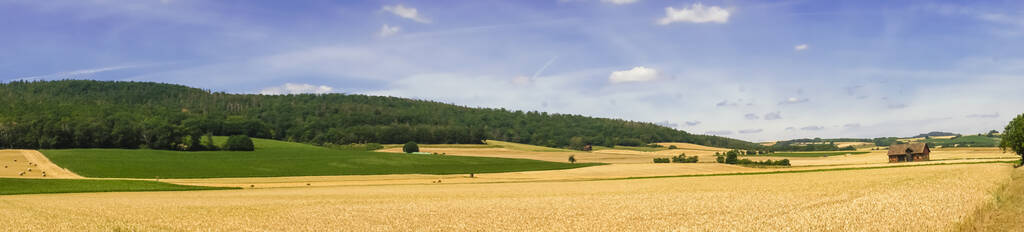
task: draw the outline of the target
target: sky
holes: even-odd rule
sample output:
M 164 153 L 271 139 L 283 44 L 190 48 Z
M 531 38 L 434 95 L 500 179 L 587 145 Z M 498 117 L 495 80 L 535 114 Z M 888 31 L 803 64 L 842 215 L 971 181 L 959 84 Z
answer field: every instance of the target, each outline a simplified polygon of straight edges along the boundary
M 469 106 L 573 114 L 652 122 L 697 134 L 712 134 L 758 142 L 798 138 L 910 136 L 935 130 L 969 134 L 1000 130 L 1024 107 L 1024 1 L 674 1 L 635 0 L 423 1 L 276 1 L 106 0 L 42 1 L 0 0 L 0 81 L 84 79 L 174 83 L 216 91 L 259 94 L 334 93 L 396 96 Z

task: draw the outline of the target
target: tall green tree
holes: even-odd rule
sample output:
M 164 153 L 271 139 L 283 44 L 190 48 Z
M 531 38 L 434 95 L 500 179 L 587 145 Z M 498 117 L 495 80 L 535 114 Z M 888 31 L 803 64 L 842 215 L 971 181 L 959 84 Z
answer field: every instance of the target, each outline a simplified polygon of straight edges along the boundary
M 1022 157 L 1021 164 L 1017 167 L 1024 166 L 1024 114 L 1022 114 L 1017 116 L 1012 120 L 1009 123 L 1005 128 L 1002 134 L 1002 139 L 999 146 L 1005 151 L 1010 150 Z

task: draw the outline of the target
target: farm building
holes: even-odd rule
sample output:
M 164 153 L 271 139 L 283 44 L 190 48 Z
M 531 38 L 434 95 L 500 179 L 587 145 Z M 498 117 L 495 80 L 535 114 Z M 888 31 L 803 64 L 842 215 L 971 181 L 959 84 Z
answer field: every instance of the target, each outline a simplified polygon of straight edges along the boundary
M 894 144 L 889 147 L 888 154 L 890 163 L 901 162 L 926 161 L 930 160 L 930 149 L 927 144 L 923 143 L 911 143 L 909 144 Z

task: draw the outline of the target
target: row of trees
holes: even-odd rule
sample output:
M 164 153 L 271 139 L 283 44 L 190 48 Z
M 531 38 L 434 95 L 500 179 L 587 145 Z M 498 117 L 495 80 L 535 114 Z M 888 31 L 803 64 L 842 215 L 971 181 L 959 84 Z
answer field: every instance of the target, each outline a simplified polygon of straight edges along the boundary
M 809 143 L 805 144 L 802 142 L 797 142 L 792 140 L 790 141 L 782 141 L 775 144 L 768 148 L 772 151 L 838 151 L 855 150 L 857 149 L 851 146 L 840 147 L 835 144 L 836 143 L 831 141 L 826 143 Z
M 686 156 L 685 153 L 682 153 L 677 156 L 675 156 L 667 158 L 653 158 L 653 162 L 656 163 L 697 163 L 700 159 L 696 156 Z
M 743 154 L 743 151 L 737 150 L 731 150 L 724 153 L 720 153 L 716 152 L 716 162 L 720 163 L 731 164 L 745 165 L 760 166 L 791 166 L 789 159 L 778 160 L 774 161 L 770 159 L 763 161 L 753 161 L 749 159 L 739 159 L 738 156 Z
M 384 143 L 397 144 L 413 141 L 424 143 L 481 143 L 484 138 L 552 147 L 569 147 L 572 142 L 604 146 L 625 145 L 634 146 L 663 141 L 686 142 L 710 146 L 755 149 L 761 146 L 749 142 L 717 136 L 697 135 L 649 123 L 561 114 L 464 107 L 436 102 L 389 97 L 339 94 L 263 95 L 216 93 L 178 85 L 152 83 L 67 80 L 34 82 L 16 81 L 0 85 L 0 146 L 0 148 L 128 148 L 147 147 L 159 149 L 176 149 L 180 147 L 191 147 L 198 138 L 208 135 L 226 136 L 239 134 L 251 137 L 318 144 Z

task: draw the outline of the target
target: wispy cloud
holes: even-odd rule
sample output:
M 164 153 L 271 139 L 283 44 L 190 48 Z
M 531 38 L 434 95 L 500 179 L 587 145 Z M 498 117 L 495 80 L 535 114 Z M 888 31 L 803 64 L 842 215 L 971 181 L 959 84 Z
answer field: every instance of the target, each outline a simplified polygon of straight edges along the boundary
M 739 133 L 744 134 L 752 134 L 759 133 L 763 132 L 763 129 L 746 129 L 742 130 L 739 130 Z
M 695 126 L 701 124 L 701 122 L 699 121 L 686 121 L 685 123 L 684 121 L 685 125 L 690 126 Z
M 777 120 L 782 119 L 781 114 L 781 112 L 777 112 L 771 112 L 764 115 L 764 119 L 767 120 Z
M 756 120 L 760 118 L 758 115 L 751 113 L 749 113 L 744 115 L 744 118 L 748 120 Z
M 705 7 L 702 3 L 694 3 L 692 6 L 680 9 L 676 9 L 673 7 L 665 7 L 665 16 L 657 21 L 658 24 L 665 25 L 678 22 L 697 23 L 727 23 L 731 14 L 729 10 L 716 6 Z
M 96 74 L 106 72 L 151 66 L 155 64 L 142 64 L 140 65 L 123 65 L 86 69 L 69 71 L 43 75 L 19 77 L 14 78 L 10 81 L 29 80 L 27 81 L 36 80 L 70 79 L 89 78 Z
M 397 33 L 402 29 L 398 26 L 390 26 L 387 24 L 383 24 L 379 32 L 378 31 L 378 36 L 383 37 L 388 37 Z
M 422 16 L 416 8 L 411 7 L 407 7 L 401 4 L 395 5 L 386 5 L 382 7 L 382 10 L 389 12 L 397 16 L 415 21 L 421 23 L 431 23 L 431 20 Z
M 806 127 L 801 127 L 800 130 L 809 131 L 817 131 L 825 129 L 823 126 L 804 126 Z
M 972 114 L 966 116 L 969 118 L 995 118 L 999 117 L 999 113 L 997 112 L 989 114 Z
M 790 97 L 786 99 L 778 103 L 780 104 L 778 105 L 795 104 L 804 103 L 809 101 L 809 99 L 807 98 L 800 98 L 794 97 Z
M 706 134 L 722 136 L 729 135 L 733 134 L 733 131 L 727 130 L 719 130 L 715 131 L 707 131 Z
M 623 5 L 630 4 L 638 2 L 638 0 L 601 0 L 602 2 L 609 3 L 617 5 Z
M 810 47 L 809 46 L 808 44 L 801 44 L 794 46 L 794 51 L 801 51 L 806 50 Z

